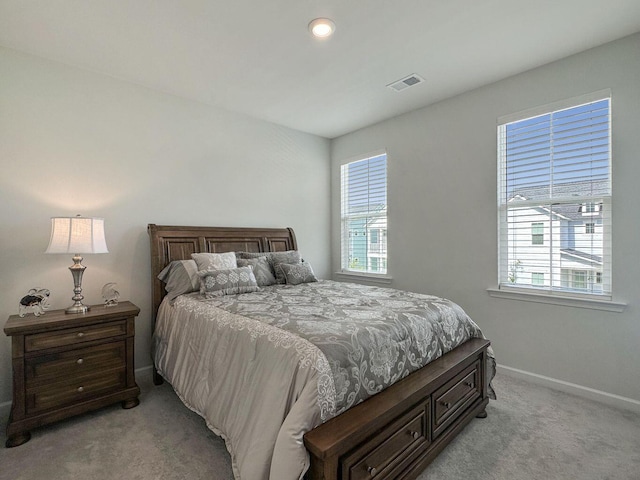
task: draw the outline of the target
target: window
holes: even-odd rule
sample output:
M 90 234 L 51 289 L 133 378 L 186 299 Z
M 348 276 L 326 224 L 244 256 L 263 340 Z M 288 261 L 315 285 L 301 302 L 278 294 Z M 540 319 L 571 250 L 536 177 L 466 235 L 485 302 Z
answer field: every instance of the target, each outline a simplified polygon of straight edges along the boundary
M 532 223 L 532 230 L 531 241 L 532 245 L 544 245 L 544 223 Z
M 379 259 L 375 257 L 372 257 L 370 260 L 371 265 L 370 266 L 370 270 L 373 272 L 378 272 L 379 270 L 378 261 Z
M 580 210 L 584 216 L 591 216 L 598 213 L 600 210 L 600 206 L 593 202 L 590 202 L 583 205 L 581 205 Z
M 570 294 L 611 295 L 611 108 L 609 91 L 595 94 L 530 111 L 501 118 L 498 123 L 499 213 L 499 286 L 517 288 L 537 287 L 545 289 L 550 294 Z
M 341 165 L 341 270 L 365 273 L 386 274 L 387 258 L 387 161 L 386 154 L 381 154 Z
M 534 272 L 530 275 L 532 275 L 531 280 L 532 285 L 541 286 L 539 285 L 544 285 L 544 273 L 536 272 Z

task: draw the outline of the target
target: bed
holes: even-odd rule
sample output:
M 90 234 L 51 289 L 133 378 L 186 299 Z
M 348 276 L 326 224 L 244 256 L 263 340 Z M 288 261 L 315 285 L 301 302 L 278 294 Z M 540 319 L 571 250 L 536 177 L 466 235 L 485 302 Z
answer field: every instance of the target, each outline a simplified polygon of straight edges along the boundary
M 254 252 L 286 252 L 298 250 L 293 229 L 168 226 L 149 224 L 152 272 L 154 384 L 168 380 L 185 405 L 202 416 L 211 430 L 223 437 L 232 456 L 234 475 L 242 480 L 284 480 L 304 477 L 310 480 L 413 478 L 475 417 L 486 417 L 485 407 L 493 394 L 489 383 L 496 369 L 489 343 L 474 324 L 455 327 L 465 341 L 442 349 L 440 356 L 424 366 L 409 368 L 415 356 L 409 349 L 396 370 L 373 368 L 386 363 L 370 358 L 370 373 L 361 368 L 359 381 L 339 376 L 331 344 L 322 340 L 335 338 L 330 322 L 323 323 L 323 336 L 316 330 L 303 336 L 308 317 L 327 317 L 322 305 L 331 304 L 332 312 L 341 311 L 340 302 L 358 294 L 360 309 L 341 309 L 357 316 L 356 321 L 376 323 L 380 305 L 403 307 L 407 301 L 428 302 L 443 310 L 466 316 L 460 307 L 446 300 L 422 295 L 328 281 L 266 287 L 252 294 L 217 297 L 207 302 L 197 293 L 181 295 L 169 303 L 164 283 L 157 277 L 171 262 L 190 259 L 192 253 Z M 352 361 L 358 348 L 357 342 L 344 356 Z M 375 374 L 385 381 L 376 382 L 366 376 Z M 389 346 L 376 350 L 381 356 L 389 352 Z M 446 346 L 448 341 L 430 341 Z M 288 320 L 279 323 L 279 315 Z

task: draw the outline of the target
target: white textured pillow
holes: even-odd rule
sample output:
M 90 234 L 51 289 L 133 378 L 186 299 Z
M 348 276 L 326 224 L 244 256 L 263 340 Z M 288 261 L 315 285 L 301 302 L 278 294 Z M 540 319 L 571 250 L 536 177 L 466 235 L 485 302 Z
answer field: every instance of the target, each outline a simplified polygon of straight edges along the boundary
M 211 298 L 228 294 L 249 293 L 254 292 L 259 290 L 256 279 L 250 266 L 228 269 L 198 271 L 201 280 L 200 287 L 200 293 L 207 298 Z
M 191 256 L 196 263 L 199 271 L 204 270 L 211 270 L 230 269 L 237 268 L 235 252 L 227 252 L 225 253 L 192 253 Z

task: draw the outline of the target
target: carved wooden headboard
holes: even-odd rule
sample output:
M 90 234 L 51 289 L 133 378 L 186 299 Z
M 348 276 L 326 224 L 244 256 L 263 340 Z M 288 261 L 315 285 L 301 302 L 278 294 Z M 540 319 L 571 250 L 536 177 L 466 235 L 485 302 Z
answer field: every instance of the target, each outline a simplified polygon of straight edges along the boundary
M 155 325 L 155 320 L 159 306 L 166 293 L 164 285 L 157 277 L 164 267 L 174 260 L 180 260 L 191 259 L 191 254 L 200 252 L 219 253 L 233 251 L 264 252 L 296 250 L 297 244 L 294 232 L 291 228 L 245 228 L 225 227 L 171 226 L 148 224 L 148 232 L 150 237 L 151 257 L 152 289 L 152 332 Z

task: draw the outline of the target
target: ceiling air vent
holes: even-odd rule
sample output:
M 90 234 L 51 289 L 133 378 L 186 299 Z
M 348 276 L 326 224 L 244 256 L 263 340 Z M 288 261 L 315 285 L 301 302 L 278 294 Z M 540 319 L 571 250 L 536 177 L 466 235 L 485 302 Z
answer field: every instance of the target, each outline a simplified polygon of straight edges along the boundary
M 412 74 L 402 79 L 397 81 L 396 81 L 386 86 L 393 90 L 398 92 L 406 89 L 413 86 L 424 82 L 423 78 L 416 74 Z

